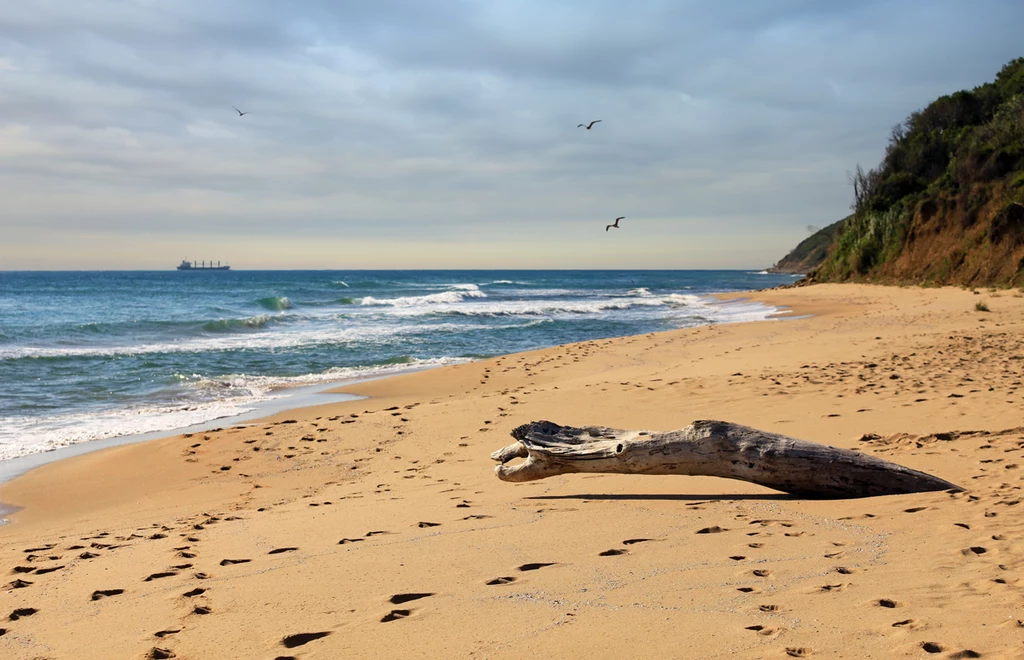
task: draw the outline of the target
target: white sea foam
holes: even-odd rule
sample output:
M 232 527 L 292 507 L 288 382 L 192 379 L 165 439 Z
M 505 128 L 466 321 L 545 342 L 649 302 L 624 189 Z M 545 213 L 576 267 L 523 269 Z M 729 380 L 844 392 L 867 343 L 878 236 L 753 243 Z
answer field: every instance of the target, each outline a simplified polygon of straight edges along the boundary
M 376 325 L 345 327 L 320 323 L 312 326 L 293 327 L 272 332 L 256 334 L 227 334 L 193 338 L 176 341 L 133 345 L 100 345 L 49 347 L 28 346 L 0 348 L 0 359 L 79 357 L 106 357 L 169 353 L 226 351 L 250 349 L 296 348 L 305 346 L 356 343 L 366 344 L 381 343 L 396 335 L 413 334 L 431 330 L 433 326 L 410 326 L 392 327 Z
M 0 360 L 34 358 L 95 357 L 114 357 L 169 353 L 197 353 L 221 351 L 283 349 L 333 345 L 352 345 L 365 346 L 388 343 L 396 337 L 429 333 L 438 334 L 458 332 L 497 330 L 529 326 L 513 323 L 499 326 L 479 324 L 469 325 L 462 323 L 421 323 L 405 325 L 384 325 L 372 322 L 354 326 L 345 326 L 340 323 L 345 320 L 335 315 L 336 323 L 325 323 L 326 316 L 318 317 L 319 322 L 259 334 L 227 333 L 168 342 L 131 345 L 95 345 L 54 347 L 25 346 L 0 348 Z M 427 312 L 403 313 L 403 308 L 386 308 L 392 316 L 419 315 Z
M 391 364 L 353 367 L 335 367 L 322 372 L 288 377 L 253 375 L 241 374 L 199 379 L 194 382 L 195 387 L 221 390 L 228 388 L 247 396 L 264 397 L 283 389 L 329 382 L 336 382 L 380 377 L 411 370 L 465 363 L 473 360 L 467 358 L 443 357 L 430 359 L 413 359 L 403 362 Z
M 428 305 L 409 304 L 397 307 L 390 313 L 397 316 L 412 316 L 447 314 L 465 316 L 518 316 L 598 314 L 609 311 L 664 307 L 678 307 L 705 304 L 699 296 L 683 294 L 669 294 L 661 296 L 608 298 L 575 300 L 554 300 L 536 299 L 474 302 L 470 304 L 433 302 Z
M 176 406 L 144 405 L 112 411 L 95 411 L 38 417 L 17 416 L 0 418 L 0 460 L 45 452 L 93 440 L 177 429 L 252 411 L 262 402 L 285 396 L 288 388 L 321 383 L 338 382 L 384 376 L 411 370 L 469 362 L 466 358 L 413 359 L 405 363 L 362 367 L 335 368 L 319 373 L 290 377 L 252 376 L 243 374 L 210 379 L 196 378 L 189 386 L 201 400 Z
M 523 326 L 515 323 L 506 326 L 476 325 L 461 323 L 404 323 L 400 319 L 424 316 L 495 317 L 521 317 L 617 314 L 630 313 L 649 314 L 662 307 L 674 319 L 678 308 L 686 310 L 688 315 L 724 321 L 732 320 L 739 311 L 691 294 L 642 295 L 563 300 L 537 299 L 493 300 L 478 290 L 468 289 L 421 296 L 364 301 L 358 318 L 334 311 L 308 312 L 303 318 L 288 324 L 276 324 L 271 331 L 259 327 L 267 322 L 264 317 L 254 317 L 238 323 L 251 330 L 244 332 L 215 332 L 208 335 L 147 343 L 114 345 L 96 344 L 64 346 L 0 346 L 0 361 L 24 358 L 113 357 L 167 353 L 195 353 L 242 350 L 289 349 L 313 346 L 345 345 L 362 346 L 390 343 L 396 337 L 422 334 L 495 330 Z M 744 321 L 754 314 L 766 319 L 774 309 L 757 303 L 751 311 L 742 313 Z
M 330 283 L 334 284 L 341 285 L 347 288 L 351 288 L 350 287 L 346 282 L 338 280 L 339 281 L 333 281 Z
M 359 302 L 364 305 L 407 307 L 426 305 L 458 303 L 467 298 L 487 298 L 486 294 L 479 290 L 478 286 L 474 284 L 453 285 L 450 290 L 438 293 L 419 296 L 409 296 L 394 298 L 377 298 L 370 296 L 365 297 Z
M 253 409 L 259 399 L 252 397 L 241 397 L 233 400 L 182 406 L 158 406 L 138 407 L 113 411 L 96 411 L 87 413 L 59 415 L 44 417 L 6 417 L 0 419 L 0 460 L 50 451 L 72 445 L 99 439 L 174 429 L 247 412 Z

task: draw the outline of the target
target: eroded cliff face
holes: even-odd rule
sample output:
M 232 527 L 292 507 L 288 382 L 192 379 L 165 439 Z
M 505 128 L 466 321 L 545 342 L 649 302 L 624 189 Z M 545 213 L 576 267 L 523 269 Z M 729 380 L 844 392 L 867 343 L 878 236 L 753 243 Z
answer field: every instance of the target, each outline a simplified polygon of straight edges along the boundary
M 924 202 L 914 213 L 901 250 L 893 259 L 881 265 L 865 279 L 975 286 L 1024 286 L 1024 204 L 1001 201 L 1001 194 L 993 194 L 993 199 L 974 209 L 962 198 Z

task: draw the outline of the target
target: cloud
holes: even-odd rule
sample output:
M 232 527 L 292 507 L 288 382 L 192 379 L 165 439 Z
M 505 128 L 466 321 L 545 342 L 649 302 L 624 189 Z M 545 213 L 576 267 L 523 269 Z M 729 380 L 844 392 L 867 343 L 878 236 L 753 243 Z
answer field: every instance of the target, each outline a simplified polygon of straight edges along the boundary
M 464 236 L 490 240 L 476 253 L 501 255 L 503 247 L 530 234 L 538 241 L 561 240 L 562 268 L 621 261 L 625 241 L 636 266 L 646 263 L 644 255 L 698 252 L 720 259 L 710 265 L 749 267 L 770 264 L 802 237 L 806 224 L 823 225 L 847 213 L 846 170 L 880 159 L 888 127 L 941 94 L 983 83 L 1019 51 L 1014 26 L 1024 23 L 1024 6 L 989 0 L 968 7 L 952 0 L 848 3 L 802 0 L 708 3 L 649 0 L 635 3 L 481 0 L 344 2 L 317 0 L 270 1 L 40 0 L 0 6 L 0 230 L 10 238 L 0 246 L 0 268 L 29 266 L 20 254 L 48 255 L 49 268 L 82 264 L 72 244 L 53 241 L 57 232 L 87 232 L 137 244 L 131 263 L 162 267 L 179 240 L 201 244 L 235 235 L 282 246 L 281 265 L 332 235 L 361 240 L 380 267 L 415 266 L 416 246 L 442 238 L 452 245 L 446 264 L 466 264 Z M 576 250 L 585 232 L 620 214 L 636 220 L 637 233 Z M 576 123 L 604 119 L 589 133 Z M 245 257 L 227 254 L 241 268 Z M 251 113 L 239 118 L 232 105 Z

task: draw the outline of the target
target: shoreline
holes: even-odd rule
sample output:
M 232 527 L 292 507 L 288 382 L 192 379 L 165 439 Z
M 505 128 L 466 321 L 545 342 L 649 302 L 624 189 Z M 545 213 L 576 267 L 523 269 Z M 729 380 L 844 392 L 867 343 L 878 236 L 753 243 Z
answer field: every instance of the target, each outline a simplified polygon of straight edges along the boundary
M 1024 629 L 1015 625 L 1024 570 L 1024 511 L 1018 511 L 1022 451 L 1020 358 L 1024 353 L 1024 297 L 1011 292 L 985 295 L 992 313 L 977 313 L 969 290 L 818 285 L 741 295 L 792 310 L 790 323 L 731 323 L 575 343 L 343 386 L 338 391 L 369 398 L 287 411 L 242 428 L 121 446 L 49 464 L 0 486 L 0 499 L 26 505 L 0 533 L 0 562 L 28 584 L 0 592 L 0 609 L 34 608 L 36 613 L 4 624 L 0 652 L 16 656 L 142 657 L 159 647 L 183 657 L 247 657 L 359 655 L 369 649 L 384 657 L 624 656 L 765 658 L 791 655 L 920 657 L 922 646 L 1008 659 L 1024 645 Z M 850 500 L 803 500 L 743 482 L 704 477 L 572 474 L 518 485 L 497 480 L 489 453 L 507 444 L 510 428 L 538 419 L 633 429 L 675 429 L 698 419 L 721 419 L 820 443 L 864 451 L 970 488 L 964 495 L 941 492 Z
M 148 432 L 114 436 L 70 444 L 52 450 L 23 455 L 0 461 L 0 486 L 32 470 L 47 464 L 118 446 L 146 442 L 181 435 L 185 433 L 198 433 L 211 430 L 223 425 L 234 426 L 241 424 L 254 425 L 261 419 L 295 409 L 359 399 L 355 394 L 335 394 L 333 390 L 351 383 L 349 380 L 290 388 L 288 394 L 258 402 L 253 409 L 241 413 L 219 417 L 186 426 Z M 303 401 L 324 396 L 327 401 L 295 404 L 295 399 Z M 4 503 L 0 502 L 0 516 Z M 357 379 L 356 383 L 370 379 Z
M 253 409 L 245 412 L 217 417 L 195 424 L 154 431 L 113 436 L 69 444 L 52 450 L 23 455 L 0 461 L 0 486 L 49 463 L 73 459 L 79 456 L 120 446 L 169 438 L 189 433 L 198 433 L 211 430 L 221 426 L 256 425 L 266 418 L 323 405 L 367 398 L 359 394 L 345 391 L 349 387 L 365 382 L 456 365 L 433 365 L 429 366 L 413 366 L 377 376 L 361 377 L 294 387 L 282 388 L 283 396 L 269 398 L 255 403 Z M 710 293 L 706 297 L 721 303 L 738 303 L 751 300 L 748 294 L 755 292 Z M 771 320 L 786 320 L 794 317 L 781 317 L 791 311 L 772 305 L 776 310 L 760 321 L 741 321 L 725 323 L 753 323 Z M 7 516 L 21 510 L 0 500 L 0 526 L 8 524 Z M 667 332 L 699 326 L 687 326 L 663 331 Z M 319 396 L 334 400 L 310 401 Z M 518 354 L 511 353 L 484 359 L 491 359 Z M 605 339 L 616 339 L 635 335 L 624 335 Z M 545 350 L 553 347 L 541 347 L 533 350 Z M 465 363 L 479 361 L 473 358 Z

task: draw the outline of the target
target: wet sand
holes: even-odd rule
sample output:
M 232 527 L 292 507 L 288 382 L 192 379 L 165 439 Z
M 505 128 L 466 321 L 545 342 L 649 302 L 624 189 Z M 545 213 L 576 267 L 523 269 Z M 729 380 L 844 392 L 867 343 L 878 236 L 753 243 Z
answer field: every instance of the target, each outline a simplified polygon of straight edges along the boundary
M 563 346 L 353 385 L 351 392 L 371 398 L 287 412 L 253 424 L 113 448 L 46 465 L 0 487 L 0 501 L 22 507 L 0 531 L 0 570 L 8 574 L 0 598 L 0 657 L 21 658 L 616 657 L 1018 658 L 1024 656 L 1022 471 L 1024 444 L 1024 302 L 1021 292 L 821 285 L 745 295 L 813 318 L 707 327 Z M 870 453 L 956 482 L 967 490 L 839 501 L 801 500 L 744 482 L 700 477 L 569 475 L 519 485 L 498 481 L 488 453 L 508 443 L 511 428 L 532 420 L 665 430 L 710 417 Z M 983 299 L 992 312 L 974 310 Z

